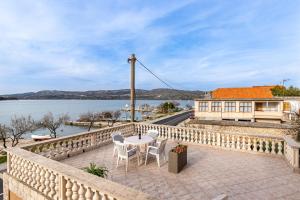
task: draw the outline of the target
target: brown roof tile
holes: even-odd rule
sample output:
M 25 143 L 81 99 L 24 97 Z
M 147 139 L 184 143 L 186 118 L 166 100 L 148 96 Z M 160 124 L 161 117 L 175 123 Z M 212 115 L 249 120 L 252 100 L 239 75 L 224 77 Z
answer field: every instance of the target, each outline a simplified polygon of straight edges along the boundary
M 253 87 L 233 88 L 219 88 L 213 91 L 212 94 L 212 98 L 215 99 L 247 99 L 266 98 L 273 98 L 272 91 L 270 90 L 276 86 L 253 86 Z

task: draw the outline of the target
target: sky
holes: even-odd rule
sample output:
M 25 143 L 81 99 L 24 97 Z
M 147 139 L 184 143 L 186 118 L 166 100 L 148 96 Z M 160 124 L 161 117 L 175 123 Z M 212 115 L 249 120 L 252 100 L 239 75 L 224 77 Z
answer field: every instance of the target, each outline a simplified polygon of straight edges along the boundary
M 190 0 L 150 1 L 121 0 L 117 1 L 85 0 L 38 0 L 0 0 L 0 94 L 6 94 L 45 90 L 69 90 L 76 91 L 130 88 L 130 67 L 126 59 L 133 53 L 145 65 L 174 88 L 188 90 L 210 90 L 220 87 L 239 87 L 257 85 L 271 85 L 280 84 L 283 79 L 290 79 L 286 84 L 300 87 L 300 0 L 253 0 L 249 1 L 241 0 L 219 0 Z M 136 88 L 149 89 L 166 87 L 164 85 L 136 63 Z

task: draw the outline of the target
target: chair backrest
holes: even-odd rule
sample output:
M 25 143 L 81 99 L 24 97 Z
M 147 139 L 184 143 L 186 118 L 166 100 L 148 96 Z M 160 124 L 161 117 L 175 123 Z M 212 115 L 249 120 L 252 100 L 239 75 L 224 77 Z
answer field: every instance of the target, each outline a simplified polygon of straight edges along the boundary
M 160 154 L 165 151 L 165 147 L 167 142 L 167 139 L 165 139 L 161 141 L 158 149 L 158 153 Z
M 113 142 L 117 141 L 123 143 L 124 142 L 124 138 L 120 133 L 118 134 L 112 134 L 112 138 Z
M 155 139 L 157 138 L 159 134 L 157 130 L 155 130 L 151 129 L 153 130 L 148 130 L 147 133 L 147 135 L 151 136 L 154 140 Z
M 125 157 L 129 156 L 128 155 L 127 150 L 127 146 L 123 143 L 118 142 L 120 141 L 116 141 L 115 143 L 118 153 L 118 155 Z

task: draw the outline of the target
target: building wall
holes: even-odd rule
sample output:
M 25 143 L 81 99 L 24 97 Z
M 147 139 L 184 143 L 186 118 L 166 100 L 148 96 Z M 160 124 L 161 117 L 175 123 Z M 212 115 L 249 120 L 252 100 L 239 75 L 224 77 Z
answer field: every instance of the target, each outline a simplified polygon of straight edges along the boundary
M 199 109 L 199 102 L 204 102 L 205 100 L 201 101 L 195 101 L 195 117 L 201 120 L 223 120 L 221 119 L 230 120 L 236 120 L 234 121 L 243 120 L 248 120 L 254 122 L 254 121 L 261 122 L 267 122 L 280 123 L 283 119 L 283 102 L 279 102 L 278 108 L 278 112 L 272 111 L 267 112 L 259 111 L 255 111 L 255 103 L 258 102 L 262 102 L 260 101 L 243 101 L 246 102 L 251 102 L 252 106 L 252 108 L 251 112 L 240 112 L 240 102 L 244 102 L 242 101 L 227 101 L 230 102 L 234 102 L 236 103 L 236 107 L 235 112 L 226 112 L 225 109 L 225 102 L 228 102 L 226 101 L 221 101 L 221 110 L 220 112 L 212 112 L 211 107 L 213 101 L 207 101 L 208 103 L 208 110 L 205 112 L 200 112 Z M 220 102 L 220 100 L 215 100 L 219 102 Z

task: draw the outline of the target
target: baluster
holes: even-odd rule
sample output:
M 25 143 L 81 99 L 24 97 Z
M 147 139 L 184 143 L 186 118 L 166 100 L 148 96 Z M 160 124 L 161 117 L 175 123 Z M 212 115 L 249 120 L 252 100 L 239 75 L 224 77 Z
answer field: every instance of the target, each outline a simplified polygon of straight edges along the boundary
M 199 136 L 199 143 L 202 144 L 203 144 L 203 132 L 205 131 L 201 130 L 200 129 Z
M 39 166 L 37 166 L 36 173 L 36 177 L 35 175 L 36 179 L 35 183 L 36 183 L 34 187 L 37 189 L 39 188 L 41 184 L 40 183 L 40 173 L 41 171 Z
M 223 133 L 221 137 L 222 137 L 222 142 L 221 140 L 222 145 L 221 145 L 224 149 L 225 147 L 225 137 Z
M 245 136 L 242 136 L 242 150 L 246 150 Z
M 47 196 L 48 194 L 51 190 L 50 183 L 51 183 L 50 180 L 50 175 L 51 175 L 49 171 L 47 170 L 46 169 L 45 178 L 45 187 L 44 192 Z
M 251 139 L 252 138 L 248 137 L 248 141 L 247 150 L 250 151 L 251 151 Z
M 32 172 L 31 179 L 29 183 L 30 186 L 33 187 L 35 186 L 36 182 L 36 172 L 37 168 L 36 168 L 35 164 L 31 164 L 33 165 L 31 171 Z
M 229 134 L 227 134 L 226 137 L 226 148 L 230 148 L 230 141 Z
M 253 151 L 257 152 L 257 139 L 255 138 L 253 138 Z
M 203 131 L 203 144 L 207 144 L 207 132 L 205 131 Z
M 23 162 L 21 158 L 18 158 L 17 167 L 17 176 L 16 174 L 17 178 L 18 178 L 22 180 L 21 177 L 22 179 L 22 164 L 21 163 Z
M 84 195 L 85 189 L 84 189 L 82 184 L 80 184 L 80 187 L 78 192 L 79 196 L 79 200 L 84 200 L 85 199 Z
M 269 148 L 270 140 L 269 142 L 266 138 L 265 141 L 265 153 L 271 153 Z
M 90 188 L 87 188 L 86 192 L 85 197 L 86 200 L 92 200 L 92 192 Z
M 283 146 L 281 141 L 278 141 L 278 153 L 276 154 L 282 155 L 282 152 Z
M 209 130 L 208 135 L 207 141 L 208 145 L 211 145 L 211 132 Z
M 41 168 L 40 175 L 40 185 L 38 189 L 40 192 L 43 192 L 45 188 L 45 176 L 44 178 L 45 173 L 45 169 Z
M 72 200 L 72 190 L 71 187 L 72 189 L 72 184 L 70 180 L 70 179 L 67 180 L 66 189 L 66 199 L 68 200 Z
M 236 148 L 238 150 L 240 150 L 240 146 L 241 148 L 240 143 L 240 137 L 241 136 L 237 135 L 237 139 Z
M 215 133 L 217 134 L 217 146 L 220 147 L 221 145 L 221 136 L 219 132 Z
M 29 186 L 32 181 L 32 173 L 33 175 L 32 170 L 32 162 L 31 164 L 28 160 L 27 167 L 27 173 L 28 175 L 26 179 L 26 182 Z
M 260 137 L 259 139 L 259 152 L 262 152 L 260 153 L 264 152 L 263 149 L 263 141 Z
M 60 184 L 59 186 L 60 183 L 59 177 L 60 179 L 60 177 L 57 173 L 55 176 L 55 184 L 54 191 L 55 189 L 54 199 L 58 199 L 59 193 Z
M 51 198 L 53 198 L 56 192 L 55 191 L 55 177 L 54 172 L 51 172 L 50 178 L 48 179 L 50 179 L 50 183 L 49 186 L 50 190 L 48 194 Z
M 231 138 L 231 149 L 236 149 L 236 145 L 235 140 L 236 136 L 234 135 L 232 135 Z
M 101 198 L 101 197 L 98 191 L 95 191 L 93 197 L 93 199 L 91 200 L 100 200 Z
M 74 180 L 72 188 L 72 200 L 78 200 L 78 186 L 76 182 Z
M 21 180 L 22 180 L 26 183 L 29 177 L 28 178 L 29 173 L 28 168 L 28 161 L 24 160 L 23 161 L 23 165 L 24 163 L 23 168 L 23 174 L 22 172 L 23 175 Z
M 271 146 L 271 154 L 276 154 L 275 149 L 275 143 L 274 139 L 272 139 Z
M 215 146 L 216 145 L 215 140 L 215 133 L 212 133 L 212 145 Z

